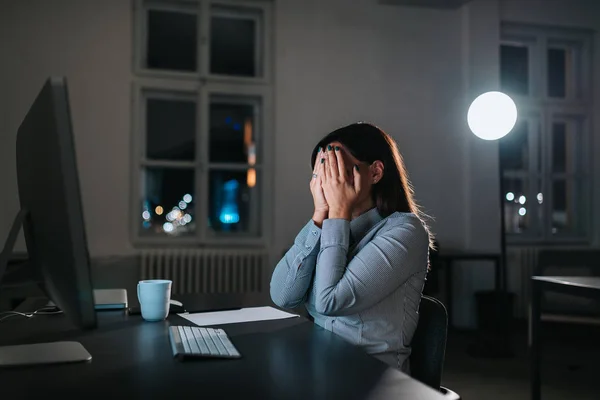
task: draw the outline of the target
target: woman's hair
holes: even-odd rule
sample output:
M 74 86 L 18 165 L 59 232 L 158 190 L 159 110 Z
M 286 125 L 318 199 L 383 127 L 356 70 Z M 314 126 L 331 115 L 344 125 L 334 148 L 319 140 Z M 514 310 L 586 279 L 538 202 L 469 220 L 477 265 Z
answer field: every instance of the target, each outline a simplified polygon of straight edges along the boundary
M 420 219 L 429 235 L 430 248 L 434 249 L 433 237 L 425 220 L 426 215 L 422 213 L 414 198 L 414 193 L 401 155 L 394 139 L 380 128 L 368 123 L 355 123 L 335 130 L 320 140 L 313 150 L 311 157 L 311 166 L 314 170 L 315 162 L 319 147 L 325 148 L 329 144 L 336 141 L 341 143 L 355 158 L 362 162 L 370 164 L 378 160 L 384 164 L 384 172 L 380 181 L 372 187 L 372 197 L 380 215 L 386 217 L 397 211 L 402 212 L 413 213 Z

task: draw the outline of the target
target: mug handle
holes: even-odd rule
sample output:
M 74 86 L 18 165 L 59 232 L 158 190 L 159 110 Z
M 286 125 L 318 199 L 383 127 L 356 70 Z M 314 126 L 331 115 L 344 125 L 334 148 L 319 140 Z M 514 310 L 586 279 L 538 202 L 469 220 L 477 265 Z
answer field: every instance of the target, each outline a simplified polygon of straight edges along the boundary
M 140 292 L 140 285 L 138 282 L 137 289 L 137 293 L 138 301 L 141 305 Z

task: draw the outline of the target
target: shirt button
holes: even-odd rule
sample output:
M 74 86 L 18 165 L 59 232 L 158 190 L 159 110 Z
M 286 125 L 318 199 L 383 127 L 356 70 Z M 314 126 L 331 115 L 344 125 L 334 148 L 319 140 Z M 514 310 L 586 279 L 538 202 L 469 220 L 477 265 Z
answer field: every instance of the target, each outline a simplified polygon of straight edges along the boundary
M 311 246 L 307 245 L 305 246 L 309 251 L 311 248 Z
M 312 231 L 313 235 L 316 236 L 318 234 L 317 231 Z

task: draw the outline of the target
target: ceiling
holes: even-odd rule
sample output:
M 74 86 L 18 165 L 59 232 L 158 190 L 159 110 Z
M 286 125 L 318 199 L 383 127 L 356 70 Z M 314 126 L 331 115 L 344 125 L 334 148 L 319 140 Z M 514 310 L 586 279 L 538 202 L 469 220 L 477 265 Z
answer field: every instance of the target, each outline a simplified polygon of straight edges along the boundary
M 426 7 L 430 8 L 449 9 L 457 8 L 471 1 L 472 0 L 378 0 L 380 4 L 392 5 L 405 6 Z

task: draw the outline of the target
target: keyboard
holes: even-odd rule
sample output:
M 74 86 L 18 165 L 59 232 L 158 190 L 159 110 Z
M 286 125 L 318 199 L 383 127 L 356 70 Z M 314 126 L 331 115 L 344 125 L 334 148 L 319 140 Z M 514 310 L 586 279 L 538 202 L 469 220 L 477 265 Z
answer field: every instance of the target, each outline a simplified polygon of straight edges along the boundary
M 226 358 L 240 358 L 241 356 L 230 340 L 224 330 L 200 327 L 182 326 L 169 326 L 169 336 L 174 357 L 182 358 L 191 357 Z

